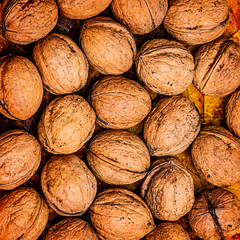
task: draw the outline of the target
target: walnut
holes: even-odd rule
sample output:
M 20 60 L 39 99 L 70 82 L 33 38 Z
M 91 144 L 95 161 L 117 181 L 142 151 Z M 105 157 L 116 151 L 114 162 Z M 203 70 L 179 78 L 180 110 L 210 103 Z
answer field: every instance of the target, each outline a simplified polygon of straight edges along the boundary
M 192 102 L 187 98 L 180 96 L 173 96 L 169 98 L 164 98 L 157 102 L 154 108 L 147 118 L 144 125 L 144 138 L 150 151 L 150 155 L 155 156 L 164 156 L 168 155 L 172 156 L 180 153 L 187 149 L 197 136 L 200 130 L 201 123 L 200 118 L 198 111 Z
M 0 189 L 10 190 L 15 188 L 19 186 L 24 183 L 32 177 L 37 170 L 39 166 L 41 159 L 41 149 L 40 145 L 35 137 L 23 130 L 11 130 L 1 134 L 0 137 Z
M 190 51 L 181 44 L 175 41 L 164 39 L 154 39 L 148 41 L 143 45 L 138 53 L 135 63 L 136 67 L 137 74 L 140 80 L 149 88 L 153 91 L 160 94 L 169 95 L 176 95 L 181 93 L 185 91 L 191 83 L 193 79 L 194 75 L 194 60 L 192 55 Z
M 178 161 L 173 158 L 169 157 L 160 158 L 155 161 L 150 172 L 147 175 L 141 187 L 141 195 L 148 205 L 153 215 L 157 218 L 161 220 L 170 221 L 175 221 L 187 214 L 191 209 L 193 205 L 195 199 L 194 194 L 194 188 L 193 179 L 191 175 Z
M 87 83 L 89 67 L 86 57 L 74 41 L 73 41 L 68 37 L 61 34 L 53 33 L 43 39 L 37 42 L 33 50 L 33 58 L 38 68 L 43 80 L 46 90 L 56 95 L 73 93 L 84 87 Z
M 41 178 L 41 182 L 42 190 L 45 196 L 47 202 L 50 207 L 60 215 L 65 216 L 81 216 L 89 207 L 94 199 L 97 192 L 97 182 L 95 176 L 91 172 L 86 165 L 80 158 L 73 154 L 72 155 L 62 156 L 54 156 L 49 159 L 45 165 L 42 172 Z
M 207 126 L 201 130 L 199 135 L 193 143 L 191 149 L 192 160 L 195 167 L 201 178 L 209 182 L 214 185 L 221 187 L 236 184 L 240 179 L 240 140 L 235 137 L 228 131 L 222 127 L 212 126 Z
M 75 152 L 81 148 L 91 137 L 94 131 L 95 127 L 95 122 L 96 116 L 94 111 L 85 99 L 77 95 L 73 94 L 55 98 L 48 106 L 47 106 L 43 112 L 40 120 L 38 126 L 38 137 L 40 142 L 48 152 L 55 154 L 70 154 Z
M 44 230 L 46 226 L 48 221 L 49 211 L 48 206 L 38 193 L 32 188 L 25 187 L 23 188 L 19 188 L 13 191 L 9 192 L 0 199 L 0 239 L 9 240 L 17 239 L 32 240 L 37 240 Z
M 169 33 L 175 38 L 185 43 L 194 45 L 203 44 L 211 41 L 217 38 L 222 35 L 226 28 L 228 21 L 229 15 L 228 6 L 225 0 L 187 0 L 189 1 L 181 0 L 172 0 L 169 4 L 169 8 L 166 16 L 164 20 L 164 26 Z
M 126 27 L 116 22 L 110 18 L 98 16 L 92 19 L 85 21 L 82 27 L 80 35 L 80 41 L 82 48 L 88 59 L 91 64 L 101 73 L 107 75 L 118 75 L 122 74 L 130 69 L 132 65 L 136 55 L 136 44 L 133 36 Z
M 188 215 L 190 225 L 193 230 L 197 236 L 203 239 L 210 240 L 220 240 L 227 239 L 231 237 L 236 234 L 240 226 L 240 202 L 238 198 L 233 194 L 223 189 L 218 188 L 213 190 L 207 190 L 201 193 L 194 204 L 192 209 Z
M 123 240 L 139 240 L 154 229 L 155 227 L 154 221 L 150 211 L 146 204 L 140 197 L 128 190 L 119 188 L 114 188 L 112 189 L 107 189 L 98 194 L 93 203 L 89 209 L 89 214 L 91 221 L 97 232 L 100 239 Z

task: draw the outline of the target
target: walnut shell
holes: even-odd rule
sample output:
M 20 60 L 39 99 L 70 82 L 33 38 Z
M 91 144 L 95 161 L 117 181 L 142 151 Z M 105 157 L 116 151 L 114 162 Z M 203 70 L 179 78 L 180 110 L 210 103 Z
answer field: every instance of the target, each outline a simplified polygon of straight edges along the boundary
M 169 98 L 164 98 L 157 102 L 154 108 L 147 118 L 144 125 L 144 138 L 150 151 L 150 155 L 155 156 L 164 156 L 168 155 L 172 156 L 180 153 L 187 149 L 197 136 L 200 130 L 201 123 L 200 118 L 198 111 L 193 103 L 187 98 L 180 96 L 173 96 Z
M 66 218 L 54 225 L 49 228 L 48 232 L 45 237 L 44 240 L 79 240 L 83 239 L 84 240 L 98 240 L 98 238 L 95 232 L 94 231 L 87 222 L 82 220 L 78 218 Z
M 95 111 L 97 116 L 97 121 L 99 125 L 105 128 L 122 129 L 126 129 L 136 125 L 139 123 L 147 116 L 151 109 L 151 99 L 149 93 L 137 82 L 133 80 L 128 79 L 121 76 L 107 76 L 96 82 L 91 91 L 89 96 L 91 104 Z
M 47 202 L 50 207 L 60 215 L 65 216 L 81 216 L 88 208 L 91 204 L 97 192 L 97 182 L 95 176 L 91 172 L 86 165 L 80 158 L 73 154 L 72 155 L 62 156 L 53 156 L 48 160 L 43 169 L 41 176 L 41 186 Z
M 58 17 L 58 8 L 56 2 L 53 0 L 36 0 L 32 1 L 28 0 L 18 0 L 14 1 L 10 0 L 3 0 L 1 7 L 2 30 L 3 36 L 12 42 L 19 44 L 28 44 L 38 40 L 44 37 L 54 28 L 57 23 Z
M 58 4 L 58 6 L 63 15 L 69 18 L 74 19 L 85 19 L 93 17 L 97 15 L 101 12 L 106 9 L 112 0 L 75 0 L 71 1 L 67 0 L 57 0 Z
M 226 28 L 228 22 L 229 16 L 228 6 L 225 0 L 185 0 L 175 0 L 169 2 L 169 8 L 166 16 L 163 22 L 165 28 L 172 36 L 180 41 L 185 43 L 194 45 L 203 44 L 211 41 L 217 38 L 222 35 Z
M 119 188 L 114 188 L 112 189 L 107 189 L 98 194 L 93 203 L 89 209 L 89 214 L 91 221 L 97 232 L 100 239 L 115 240 L 139 240 L 154 229 L 155 227 L 154 221 L 150 211 L 146 204 L 140 197 L 128 190 Z
M 147 240 L 190 240 L 190 238 L 188 234 L 182 227 L 182 226 L 177 223 L 171 222 L 162 222 L 157 226 L 155 230 L 148 234 L 144 239 Z
M 11 130 L 0 134 L 0 139 L 0 189 L 10 190 L 15 188 L 19 186 L 24 183 L 32 177 L 37 170 L 39 166 L 41 159 L 41 149 L 40 145 L 35 137 L 23 130 Z
M 52 33 L 43 39 L 37 42 L 33 50 L 33 58 L 37 66 L 42 77 L 43 82 L 46 90 L 56 95 L 73 93 L 84 87 L 87 83 L 89 67 L 87 60 L 84 54 L 80 49 L 76 43 L 68 37 L 62 34 Z
M 167 0 L 129 0 L 113 0 L 111 3 L 111 9 L 114 15 L 119 21 L 125 25 L 130 29 L 132 33 L 141 35 L 146 34 L 152 31 L 158 27 L 162 22 L 167 12 L 168 4 Z
M 154 39 L 148 41 L 143 45 L 138 53 L 135 63 L 136 67 L 137 74 L 139 78 L 148 88 L 157 93 L 167 95 L 176 95 L 181 93 L 185 91 L 191 83 L 193 79 L 194 75 L 194 60 L 192 55 L 190 51 L 181 44 L 175 41 L 164 39 Z
M 98 16 L 92 19 L 85 21 L 82 27 L 80 35 L 80 41 L 82 48 L 88 59 L 91 64 L 101 73 L 107 75 L 118 75 L 122 74 L 130 69 L 132 65 L 136 55 L 136 44 L 133 36 L 126 27 L 114 21 L 110 18 Z
M 88 164 L 95 176 L 105 183 L 119 185 L 130 184 L 138 181 L 144 178 L 150 166 L 151 162 L 149 153 L 147 148 L 145 144 L 139 137 L 132 133 L 126 131 L 120 130 L 109 130 L 100 133 L 92 140 L 87 150 L 87 158 Z
M 48 152 L 55 154 L 70 154 L 75 152 L 81 148 L 91 137 L 94 131 L 95 127 L 95 122 L 96 116 L 94 111 L 85 99 L 77 95 L 73 94 L 55 98 L 48 106 L 47 106 L 43 112 L 40 120 L 38 126 L 38 137 L 40 142 Z
M 216 97 L 222 97 L 227 95 L 237 89 L 240 84 L 240 78 L 239 80 L 240 70 L 239 66 L 240 58 L 240 46 L 232 41 L 230 40 L 219 39 L 215 41 L 202 46 L 197 52 L 195 58 L 195 74 L 193 82 L 200 92 L 206 95 Z
M 35 189 L 27 187 L 19 188 L 4 195 L 0 200 L 0 239 L 9 240 L 15 240 L 19 239 L 26 240 L 37 240 L 44 230 L 48 222 L 49 210 L 47 205 L 40 195 Z
M 240 202 L 238 198 L 233 194 L 223 189 L 218 188 L 211 190 L 207 190 L 201 193 L 194 204 L 192 209 L 188 215 L 189 222 L 191 227 L 197 236 L 206 240 L 220 240 L 227 239 L 231 237 L 236 234 L 240 226 Z
M 17 120 L 15 119 L 25 120 L 33 116 L 37 111 L 41 103 L 43 96 L 43 88 L 42 81 L 37 69 L 33 63 L 25 57 L 19 56 L 14 56 L 10 55 L 8 56 L 3 56 L 0 60 L 0 112 L 5 116 L 11 119 Z
M 236 184 L 240 179 L 240 140 L 236 138 L 228 131 L 222 127 L 214 126 L 207 126 L 201 130 L 199 135 L 193 143 L 191 149 L 192 160 L 195 167 L 197 171 L 201 178 L 209 182 L 214 185 L 221 187 Z
M 166 157 L 164 158 L 160 158 L 154 162 L 151 171 L 147 175 L 141 187 L 141 195 L 148 205 L 153 215 L 157 218 L 161 220 L 170 221 L 175 221 L 179 219 L 190 211 L 193 205 L 195 199 L 194 194 L 194 188 L 193 179 L 190 173 L 177 161 L 174 158 Z

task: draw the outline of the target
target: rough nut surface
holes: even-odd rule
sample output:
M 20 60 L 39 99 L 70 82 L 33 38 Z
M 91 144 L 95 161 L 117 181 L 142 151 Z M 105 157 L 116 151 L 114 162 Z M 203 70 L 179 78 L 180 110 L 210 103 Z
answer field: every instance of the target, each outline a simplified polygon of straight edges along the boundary
M 195 74 L 193 82 L 200 92 L 206 95 L 217 97 L 222 97 L 227 95 L 233 92 L 240 84 L 240 78 L 239 80 L 240 70 L 239 66 L 240 58 L 240 46 L 232 41 L 230 40 L 219 39 L 215 41 L 207 44 L 200 47 L 195 56 Z
M 92 202 L 96 194 L 97 190 L 97 182 L 95 176 L 91 172 L 86 165 L 80 158 L 73 154 L 72 155 L 62 156 L 54 156 L 50 158 L 44 167 L 41 177 L 41 184 L 43 192 L 45 196 L 46 200 L 50 207 L 60 215 L 65 216 L 79 216 L 83 214 L 88 208 Z
M 119 21 L 125 25 L 130 29 L 132 33 L 141 35 L 146 34 L 152 31 L 158 27 L 162 22 L 167 12 L 168 4 L 168 0 L 130 0 L 132 1 L 126 0 L 113 0 L 111 4 L 111 9 L 114 15 Z
M 78 218 L 66 218 L 49 228 L 48 232 L 44 239 L 45 240 L 98 240 L 98 238 L 95 232 L 94 231 L 87 222 Z
M 0 200 L 0 240 L 14 240 L 18 239 L 29 240 L 37 240 L 44 230 L 46 226 L 48 221 L 49 211 L 48 206 L 35 189 L 31 188 L 23 187 L 25 188 L 19 188 L 4 195 Z
M 39 166 L 41 159 L 41 149 L 40 145 L 35 137 L 23 130 L 11 130 L 0 134 L 0 139 L 0 189 L 10 190 L 15 188 L 19 186 L 24 183 L 32 177 L 37 170 Z
M 42 77 L 43 82 L 46 90 L 56 95 L 73 93 L 84 87 L 87 82 L 88 76 L 89 66 L 86 58 L 84 54 L 80 49 L 76 43 L 68 37 L 64 35 L 55 33 L 51 33 L 46 37 L 35 44 L 33 51 L 33 58 L 37 66 Z
M 207 190 L 201 193 L 194 204 L 192 210 L 189 212 L 188 217 L 190 225 L 194 232 L 197 236 L 203 239 L 210 240 L 219 240 L 228 239 L 237 233 L 240 226 L 240 202 L 238 198 L 233 194 L 223 189 L 218 188 L 211 191 Z
M 98 194 L 90 208 L 90 218 L 92 223 L 95 228 L 100 239 L 113 240 L 139 240 L 154 229 L 155 227 L 154 221 L 150 211 L 146 204 L 140 197 L 133 193 L 125 189 L 115 188 L 111 189 L 107 189 Z
M 147 175 L 141 187 L 141 195 L 148 205 L 153 215 L 157 218 L 161 220 L 170 221 L 175 221 L 188 213 L 191 209 L 195 199 L 194 194 L 194 188 L 193 179 L 191 175 L 178 161 L 173 158 L 167 157 L 163 158 L 160 158 L 154 162 L 151 171 Z
M 228 6 L 225 0 L 175 0 L 170 2 L 168 11 L 163 23 L 166 30 L 175 38 L 185 43 L 194 45 L 203 44 L 211 41 L 217 38 L 223 34 L 227 25 L 229 16 Z
M 151 162 L 149 153 L 147 148 L 145 144 L 139 137 L 132 133 L 126 131 L 120 130 L 109 130 L 100 133 L 92 140 L 88 148 L 87 153 L 87 158 L 88 164 L 95 176 L 105 183 L 119 185 L 130 184 L 138 181 L 144 178 L 150 166 Z
M 150 151 L 150 155 L 155 156 L 164 156 L 168 155 L 172 156 L 180 153 L 187 149 L 197 136 L 200 130 L 201 123 L 200 118 L 198 111 L 192 102 L 187 98 L 180 96 L 173 96 L 169 98 L 164 98 L 157 102 L 154 108 L 147 118 L 144 125 L 144 138 Z
M 122 74 L 130 69 L 136 56 L 136 44 L 133 36 L 126 27 L 116 22 L 110 18 L 98 16 L 92 19 L 85 21 L 82 27 L 80 35 L 80 41 L 82 48 L 88 59 L 91 64 L 101 73 L 107 75 L 118 75 Z
M 37 69 L 33 63 L 25 57 L 19 56 L 7 55 L 9 56 L 3 56 L 0 60 L 0 112 L 5 116 L 11 119 L 17 120 L 15 119 L 25 120 L 31 117 L 35 114 L 39 107 L 41 103 L 43 95 L 43 86 L 42 81 Z
M 8 0 L 3 0 L 0 6 L 2 23 L 2 30 L 3 36 L 12 42 L 20 44 L 28 44 L 38 40 L 44 37 L 54 28 L 57 23 L 58 17 L 58 8 L 56 2 L 53 0 L 14 0 L 16 1 Z
M 137 74 L 140 80 L 149 88 L 153 91 L 160 94 L 169 95 L 176 95 L 181 93 L 185 91 L 191 83 L 193 79 L 194 75 L 194 60 L 192 55 L 190 51 L 181 44 L 175 41 L 164 39 L 154 39 L 148 41 L 143 45 L 138 53 L 135 63 L 136 67 Z
M 53 100 L 45 109 L 42 115 L 38 125 L 38 136 L 39 140 L 46 150 L 54 154 L 70 154 L 75 152 L 81 148 L 91 137 L 94 131 L 95 127 L 95 122 L 96 116 L 94 111 L 85 99 L 77 95 L 73 94 L 71 95 L 67 95 L 63 97 L 58 97 Z
M 188 234 L 182 227 L 182 226 L 177 223 L 171 222 L 162 222 L 157 226 L 155 230 L 148 234 L 144 239 L 145 240 L 190 240 L 190 238 Z
M 204 127 L 201 131 L 199 135 L 193 143 L 191 149 L 192 160 L 195 167 L 201 178 L 209 182 L 214 185 L 221 187 L 236 184 L 240 179 L 240 141 L 235 137 L 227 130 L 222 127 L 213 126 Z
M 102 127 L 106 128 L 125 129 L 134 126 L 139 123 L 147 116 L 151 109 L 151 99 L 149 93 L 137 82 L 133 80 L 128 79 L 121 76 L 107 76 L 96 82 L 92 89 L 90 93 L 90 100 L 93 107 L 96 113 L 97 117 L 97 121 Z

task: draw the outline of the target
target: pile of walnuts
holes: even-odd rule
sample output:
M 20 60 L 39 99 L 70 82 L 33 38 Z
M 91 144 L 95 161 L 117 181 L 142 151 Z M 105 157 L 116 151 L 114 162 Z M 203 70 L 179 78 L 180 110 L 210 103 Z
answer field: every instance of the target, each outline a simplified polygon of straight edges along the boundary
M 238 89 L 240 85 L 240 46 L 231 40 L 222 37 L 228 23 L 229 9 L 225 0 L 70 0 L 1 0 L 0 7 L 1 38 L 9 44 L 11 52 L 4 53 L 0 58 L 0 109 L 3 125 L 0 137 L 0 240 L 36 239 L 55 240 L 99 239 L 116 240 L 149 240 L 166 239 L 189 240 L 195 236 L 207 240 L 222 240 L 234 236 L 240 227 L 240 199 L 223 188 L 240 182 L 240 93 Z M 225 113 L 225 127 L 213 126 L 203 126 L 199 112 L 193 102 L 182 94 L 193 83 L 200 93 L 213 97 L 229 97 Z M 213 186 L 197 195 L 192 175 L 177 159 L 176 155 L 182 153 L 190 148 L 193 165 L 201 178 Z M 179 224 L 184 216 L 192 230 Z M 74 29 L 74 38 L 70 24 L 80 23 Z M 27 49 L 25 54 L 18 49 Z

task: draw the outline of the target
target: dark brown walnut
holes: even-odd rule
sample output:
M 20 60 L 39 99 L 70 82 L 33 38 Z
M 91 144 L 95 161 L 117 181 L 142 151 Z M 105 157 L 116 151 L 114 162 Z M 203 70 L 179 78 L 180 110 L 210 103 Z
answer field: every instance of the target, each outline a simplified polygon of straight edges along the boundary
M 146 34 L 152 31 L 158 27 L 162 22 L 167 12 L 168 4 L 167 0 L 129 0 L 113 0 L 111 4 L 111 9 L 114 15 L 119 21 L 125 25 L 130 29 L 132 33 L 141 35 Z
M 190 225 L 196 235 L 201 238 L 207 240 L 222 240 L 227 239 L 231 237 L 236 234 L 240 226 L 240 202 L 238 198 L 233 194 L 221 188 L 219 188 L 212 190 L 207 190 L 201 193 L 194 204 L 192 210 L 189 212 L 188 217 Z
M 160 158 L 155 161 L 150 172 L 147 175 L 141 187 L 141 197 L 145 200 L 151 211 L 153 215 L 157 218 L 161 220 L 170 221 L 175 221 L 179 219 L 188 213 L 191 209 L 193 205 L 195 199 L 194 194 L 194 188 L 193 179 L 191 175 L 178 161 L 173 158 L 169 157 Z
M 145 202 L 138 196 L 132 192 L 125 189 L 117 188 L 107 189 L 98 194 L 93 203 L 89 209 L 89 214 L 92 224 L 96 230 L 98 235 L 100 239 L 119 240 L 139 240 L 153 230 L 155 227 L 154 221 L 151 213 Z
M 55 154 L 69 154 L 73 153 L 77 151 L 91 138 L 95 128 L 95 122 L 96 116 L 94 111 L 85 99 L 77 95 L 74 94 L 56 98 L 47 106 L 43 112 L 40 120 L 38 124 L 38 137 L 40 142 L 48 152 Z
M 182 226 L 177 223 L 173 222 L 162 222 L 157 226 L 155 230 L 148 234 L 144 239 L 147 240 L 190 240 L 190 238 L 188 234 L 182 227 Z
M 169 98 L 164 98 L 157 102 L 154 108 L 145 121 L 143 134 L 151 155 L 154 156 L 164 156 L 168 155 L 173 156 L 182 152 L 187 149 L 197 136 L 200 130 L 201 123 L 200 118 L 198 111 L 193 103 L 187 98 L 180 96 L 173 96 Z
M 95 232 L 94 231 L 87 222 L 78 218 L 66 218 L 49 228 L 48 232 L 45 237 L 44 240 L 79 240 L 83 239 L 84 240 L 98 240 L 98 238 Z
M 45 196 L 47 202 L 50 207 L 60 215 L 65 216 L 81 216 L 89 207 L 93 201 L 95 196 L 97 192 L 97 182 L 95 177 L 85 164 L 80 158 L 73 154 L 72 155 L 62 156 L 54 156 L 49 159 L 43 169 L 41 177 L 41 182 L 42 190 Z
M 118 75 L 122 74 L 130 69 L 132 65 L 136 55 L 136 44 L 134 38 L 127 28 L 111 19 L 106 17 L 99 16 L 92 19 L 85 21 L 82 27 L 80 35 L 80 41 L 82 48 L 88 59 L 91 64 L 101 73 L 107 75 Z
M 44 37 L 54 28 L 57 23 L 58 17 L 58 8 L 56 2 L 53 0 L 3 0 L 0 6 L 2 23 L 2 30 L 3 36 L 12 42 L 20 44 L 28 44 L 38 40 Z
M 240 138 L 240 89 L 237 90 L 237 91 L 232 94 L 226 106 L 225 111 L 225 115 L 226 123 L 228 127 L 228 129 L 232 132 L 239 138 Z
M 43 96 L 43 87 L 42 80 L 39 74 L 37 69 L 33 63 L 25 57 L 19 56 L 7 55 L 0 58 L 0 112 L 5 116 L 11 119 L 17 120 L 15 119 L 25 120 L 31 117 L 35 114 L 39 107 L 41 103 Z
M 229 17 L 229 13 L 228 6 L 225 0 L 188 0 L 190 1 L 182 0 L 172 0 L 169 4 L 169 8 L 166 16 L 163 22 L 166 30 L 175 38 L 182 42 L 193 45 L 203 44 L 214 40 L 221 36 L 225 30 L 228 22 Z
M 73 93 L 84 87 L 87 83 L 89 67 L 87 60 L 84 54 L 73 40 L 65 35 L 53 33 L 43 39 L 37 42 L 33 50 L 33 58 L 37 66 L 42 77 L 43 82 L 46 90 L 56 95 Z
M 190 51 L 181 44 L 175 41 L 164 39 L 154 39 L 148 41 L 143 45 L 138 53 L 135 63 L 136 67 L 137 74 L 140 80 L 149 88 L 153 91 L 160 94 L 169 95 L 176 95 L 181 93 L 186 90 L 193 80 L 194 74 L 194 60 L 192 55 Z
M 126 78 L 121 76 L 108 76 L 103 78 L 96 82 L 91 91 L 89 96 L 91 104 L 95 111 L 97 116 L 97 121 L 101 126 L 105 128 L 122 129 L 126 129 L 136 125 L 139 123 L 147 116 L 151 109 L 151 99 L 149 94 L 138 82 Z
M 236 184 L 240 179 L 240 141 L 235 137 L 227 130 L 222 127 L 213 126 L 209 126 L 202 129 L 199 135 L 193 143 L 191 149 L 192 160 L 195 167 L 201 178 L 209 182 L 213 185 L 221 187 Z
M 93 17 L 97 15 L 108 7 L 112 0 L 74 0 L 70 1 L 66 0 L 57 0 L 58 6 L 62 14 L 67 17 L 73 19 L 85 19 Z
M 40 145 L 35 137 L 23 130 L 11 130 L 0 134 L 0 189 L 10 190 L 15 188 L 19 186 L 24 183 L 34 175 L 38 168 L 41 160 L 41 149 Z
M 151 163 L 150 156 L 147 148 L 145 144 L 139 137 L 132 133 L 126 131 L 120 130 L 109 130 L 100 133 L 92 140 L 87 150 L 87 158 L 88 164 L 95 176 L 105 183 L 119 185 L 130 184 L 138 181 L 144 178 L 147 173 Z
M 47 205 L 40 195 L 32 188 L 25 187 L 23 188 L 19 188 L 4 195 L 0 200 L 0 240 L 15 240 L 19 239 L 26 240 L 37 240 L 44 230 L 48 222 L 49 210 Z
M 216 97 L 222 97 L 227 95 L 233 92 L 240 84 L 240 80 L 238 76 L 240 75 L 239 60 L 240 62 L 240 46 L 231 40 L 219 39 L 215 41 L 202 46 L 200 48 L 197 52 L 195 58 L 195 74 L 193 82 L 200 92 L 206 95 Z

